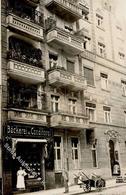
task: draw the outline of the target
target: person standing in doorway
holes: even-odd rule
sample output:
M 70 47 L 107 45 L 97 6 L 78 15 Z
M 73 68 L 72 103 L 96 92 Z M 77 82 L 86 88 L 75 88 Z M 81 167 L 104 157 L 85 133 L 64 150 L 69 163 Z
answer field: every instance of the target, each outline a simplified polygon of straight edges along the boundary
M 23 168 L 21 166 L 17 172 L 17 183 L 16 188 L 19 190 L 25 190 L 25 176 L 28 174 L 24 171 L 26 170 L 21 169 Z

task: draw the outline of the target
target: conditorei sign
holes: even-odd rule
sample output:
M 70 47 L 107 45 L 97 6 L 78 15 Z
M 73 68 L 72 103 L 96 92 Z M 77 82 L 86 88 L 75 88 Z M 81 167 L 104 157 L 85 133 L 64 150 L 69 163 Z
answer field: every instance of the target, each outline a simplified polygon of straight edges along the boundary
M 45 127 L 38 126 L 24 125 L 17 124 L 11 123 L 12 124 L 8 124 L 7 127 L 7 135 L 10 135 L 16 137 L 33 137 L 37 138 L 35 137 L 41 138 L 43 139 L 52 137 L 53 136 L 53 132 L 52 129 Z

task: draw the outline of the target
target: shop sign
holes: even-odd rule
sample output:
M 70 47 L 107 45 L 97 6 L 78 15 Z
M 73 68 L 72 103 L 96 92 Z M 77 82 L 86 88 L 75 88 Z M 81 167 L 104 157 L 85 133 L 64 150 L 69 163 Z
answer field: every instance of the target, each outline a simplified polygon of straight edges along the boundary
M 25 125 L 13 124 L 8 124 L 7 127 L 7 134 L 12 136 L 17 137 L 17 136 L 20 137 L 36 137 L 41 138 L 45 139 L 43 138 L 48 138 L 52 137 L 52 129 L 45 127 Z

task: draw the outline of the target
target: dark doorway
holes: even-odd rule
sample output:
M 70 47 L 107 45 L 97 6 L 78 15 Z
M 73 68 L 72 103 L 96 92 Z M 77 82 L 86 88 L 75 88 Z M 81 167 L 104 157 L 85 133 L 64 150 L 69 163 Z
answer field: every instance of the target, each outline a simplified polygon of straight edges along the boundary
M 119 161 L 118 156 L 118 151 L 116 150 L 115 152 L 115 143 L 111 140 L 110 139 L 109 144 L 110 152 L 109 150 L 110 154 L 110 160 L 111 168 L 112 176 L 117 175 L 117 176 L 120 175 L 120 167 L 119 163 L 118 159 Z

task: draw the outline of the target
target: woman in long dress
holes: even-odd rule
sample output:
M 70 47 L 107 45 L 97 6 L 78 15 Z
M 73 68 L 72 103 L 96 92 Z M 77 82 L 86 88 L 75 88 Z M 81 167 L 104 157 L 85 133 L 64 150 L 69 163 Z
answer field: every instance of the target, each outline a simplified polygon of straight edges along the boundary
M 21 169 L 23 168 L 21 166 L 20 168 L 17 172 L 17 183 L 16 188 L 21 190 L 24 189 L 25 189 L 25 182 L 24 177 L 28 174 L 24 171 L 26 170 Z

